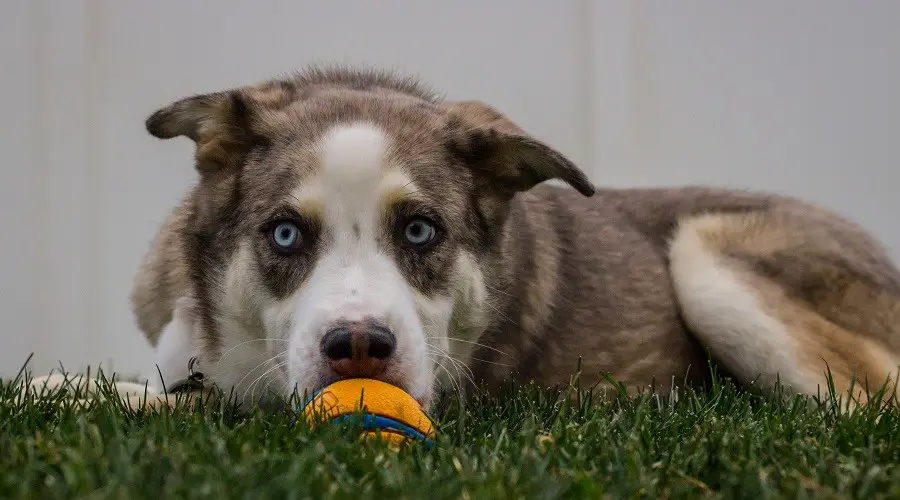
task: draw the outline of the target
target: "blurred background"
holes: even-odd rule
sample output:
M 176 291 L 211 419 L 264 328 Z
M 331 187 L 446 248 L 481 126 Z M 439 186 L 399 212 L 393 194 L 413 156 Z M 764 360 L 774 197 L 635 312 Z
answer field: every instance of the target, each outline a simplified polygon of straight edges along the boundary
M 900 1 L 762 0 L 747 2 L 608 0 L 325 0 L 3 0 L 0 4 L 0 159 L 0 211 L 3 240 L 0 249 L 0 376 L 14 375 L 33 351 L 32 368 L 40 372 L 62 364 L 70 372 L 88 365 L 130 374 L 144 369 L 152 352 L 135 327 L 127 298 L 137 266 L 162 220 L 194 180 L 190 140 L 157 141 L 142 126 L 150 112 L 180 97 L 259 81 L 313 62 L 342 62 L 394 68 L 417 74 L 454 99 L 480 99 L 495 105 L 530 132 L 572 157 L 599 184 L 614 186 L 708 184 L 789 193 L 839 210 L 879 236 L 895 258 L 900 258 L 900 235 L 894 230 L 900 206 L 897 188 L 900 177 Z

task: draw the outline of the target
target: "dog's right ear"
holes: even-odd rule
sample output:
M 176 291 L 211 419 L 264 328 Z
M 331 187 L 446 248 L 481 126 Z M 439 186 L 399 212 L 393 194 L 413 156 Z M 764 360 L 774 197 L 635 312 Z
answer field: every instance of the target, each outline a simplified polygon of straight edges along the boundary
M 479 101 L 470 100 L 468 101 L 456 101 L 443 103 L 442 108 L 452 114 L 461 117 L 470 123 L 478 125 L 485 128 L 491 128 L 503 132 L 512 134 L 525 135 L 525 131 L 516 124 L 505 115 L 493 107 Z
M 539 183 L 552 179 L 562 180 L 587 197 L 593 196 L 595 188 L 584 172 L 561 153 L 530 136 L 503 114 L 489 105 L 476 101 L 449 102 L 442 107 L 454 118 L 449 119 L 450 148 L 456 156 L 469 166 L 477 178 L 493 191 L 508 200 L 516 193 L 529 190 Z
M 224 168 L 237 167 L 243 160 L 244 155 L 259 138 L 253 131 L 251 109 L 246 97 L 238 90 L 225 91 L 193 96 L 175 102 L 153 113 L 146 121 L 145 126 L 150 134 L 162 140 L 182 136 L 190 138 L 196 145 L 195 157 L 197 169 L 203 174 L 220 171 Z

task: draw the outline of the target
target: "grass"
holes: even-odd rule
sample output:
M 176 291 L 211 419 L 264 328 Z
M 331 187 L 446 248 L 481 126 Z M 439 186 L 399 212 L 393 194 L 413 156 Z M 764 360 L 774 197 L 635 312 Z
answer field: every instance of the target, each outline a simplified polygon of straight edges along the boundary
M 704 392 L 684 391 L 676 399 L 642 395 L 628 399 L 600 398 L 576 388 L 560 392 L 527 387 L 511 388 L 495 398 L 479 393 L 464 407 L 446 402 L 435 415 L 440 431 L 433 449 L 414 446 L 396 452 L 377 441 L 361 443 L 345 437 L 351 425 L 309 428 L 290 411 L 252 411 L 241 415 L 226 403 L 199 409 L 180 408 L 158 412 L 130 410 L 115 402 L 100 402 L 80 410 L 60 395 L 21 394 L 17 381 L 0 382 L 0 498 L 430 498 L 698 498 L 900 498 L 900 409 L 867 405 L 852 412 L 840 412 L 822 401 L 797 398 L 762 399 L 721 380 Z

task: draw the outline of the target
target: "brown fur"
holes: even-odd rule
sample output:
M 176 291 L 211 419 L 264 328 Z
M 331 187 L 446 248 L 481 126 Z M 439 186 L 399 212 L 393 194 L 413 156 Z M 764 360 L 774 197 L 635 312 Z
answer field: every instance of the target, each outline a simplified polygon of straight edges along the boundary
M 355 119 L 367 119 L 389 130 L 397 145 L 392 153 L 398 161 L 414 159 L 410 173 L 420 188 L 421 202 L 446 220 L 450 242 L 425 262 L 399 262 L 422 280 L 416 287 L 426 294 L 446 293 L 443 270 L 456 252 L 463 249 L 475 255 L 488 287 L 487 302 L 495 313 L 475 339 L 485 346 L 467 354 L 476 380 L 492 386 L 509 377 L 550 385 L 566 383 L 580 361 L 584 383 L 593 384 L 608 374 L 632 387 L 675 382 L 698 383 L 708 380 L 706 350 L 741 382 L 750 385 L 756 378 L 741 366 L 729 366 L 729 356 L 754 361 L 770 382 L 780 373 L 794 375 L 798 392 L 815 392 L 811 379 L 824 388 L 824 362 L 833 370 L 839 390 L 848 388 L 854 377 L 871 382 L 896 374 L 900 351 L 900 273 L 874 240 L 857 226 L 828 211 L 787 197 L 703 188 L 596 190 L 578 169 L 557 152 L 530 137 L 498 111 L 478 102 L 444 103 L 413 82 L 383 73 L 313 70 L 305 74 L 235 90 L 185 99 L 152 115 L 146 126 L 157 137 L 187 136 L 196 142 L 200 183 L 167 220 L 139 271 L 132 297 L 139 326 L 153 343 L 171 318 L 174 301 L 180 296 L 195 296 L 206 310 L 214 309 L 215 270 L 235 251 L 229 242 L 265 218 L 285 198 L 285 186 L 295 186 L 316 171 L 306 145 L 329 124 Z M 677 292 L 670 261 L 670 246 L 695 234 L 716 265 L 738 277 L 744 293 L 758 302 L 758 312 L 777 321 L 799 348 L 784 365 L 771 366 L 754 352 L 717 352 L 719 332 L 692 329 L 692 320 L 703 323 Z M 260 248 L 255 253 L 273 292 L 300 286 L 304 270 L 281 267 Z M 208 312 L 199 329 L 215 345 L 215 325 Z M 562 179 L 576 190 L 538 183 L 550 178 Z M 781 347 L 761 336 L 753 341 L 777 353 Z
M 186 222 L 186 214 L 190 212 L 190 199 L 178 205 L 165 221 L 159 233 L 153 241 L 149 250 L 138 271 L 133 288 L 131 299 L 138 326 L 147 336 L 153 346 L 164 328 L 172 319 L 175 302 L 179 297 L 190 296 L 190 278 L 184 253 L 184 246 L 181 240 Z
M 782 200 L 767 210 L 738 215 L 705 215 L 688 220 L 687 225 L 694 227 L 709 249 L 721 255 L 724 265 L 736 270 L 743 281 L 761 303 L 764 311 L 784 324 L 791 337 L 803 348 L 797 359 L 801 372 L 818 375 L 830 371 L 836 389 L 844 393 L 855 386 L 858 397 L 865 399 L 865 389 L 876 390 L 889 382 L 888 395 L 895 392 L 892 377 L 897 377 L 897 312 L 900 305 L 900 285 L 893 265 L 875 242 L 858 228 L 818 208 L 788 200 Z M 802 392 L 812 392 L 817 389 L 807 385 Z M 782 372 L 789 378 L 790 370 Z

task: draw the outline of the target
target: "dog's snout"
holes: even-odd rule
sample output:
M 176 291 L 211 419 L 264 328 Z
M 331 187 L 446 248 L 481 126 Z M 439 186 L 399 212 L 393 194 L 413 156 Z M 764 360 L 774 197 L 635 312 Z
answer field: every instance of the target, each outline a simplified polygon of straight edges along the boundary
M 331 329 L 324 336 L 322 342 L 322 350 L 329 363 L 332 370 L 341 377 L 374 377 L 383 372 L 387 361 L 394 352 L 396 343 L 394 335 L 385 327 L 369 322 L 355 322 L 342 324 Z

